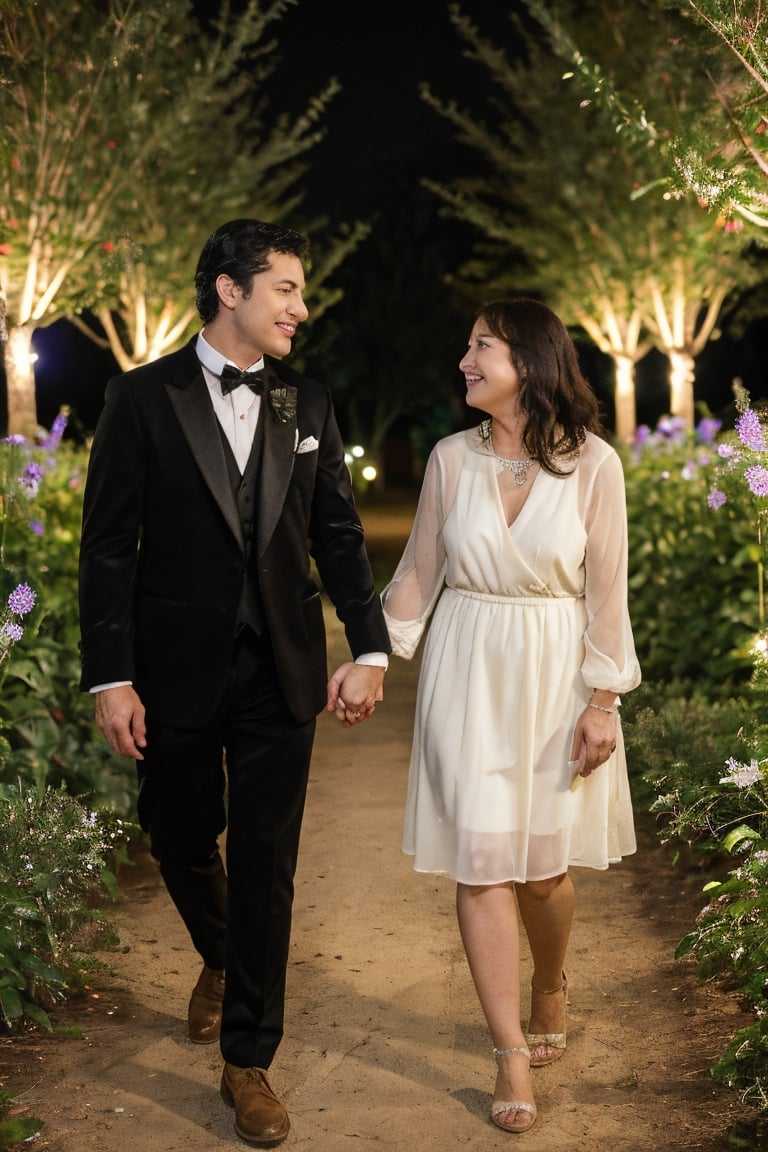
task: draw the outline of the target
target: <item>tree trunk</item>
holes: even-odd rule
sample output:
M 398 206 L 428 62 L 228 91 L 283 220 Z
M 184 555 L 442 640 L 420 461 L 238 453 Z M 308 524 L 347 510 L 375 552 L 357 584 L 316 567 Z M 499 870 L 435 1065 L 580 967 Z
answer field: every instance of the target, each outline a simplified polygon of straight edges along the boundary
M 671 415 L 682 417 L 686 428 L 693 429 L 695 421 L 694 389 L 695 369 L 695 363 L 693 357 L 685 352 L 671 349 L 668 353 L 670 365 L 670 401 Z
M 614 355 L 615 384 L 614 388 L 615 438 L 622 443 L 630 443 L 635 439 L 636 427 L 635 363 L 629 356 Z
M 5 368 L 7 385 L 8 435 L 21 435 L 32 442 L 37 437 L 38 429 L 34 371 L 31 356 L 31 342 L 33 331 L 32 326 L 10 328 L 5 349 Z

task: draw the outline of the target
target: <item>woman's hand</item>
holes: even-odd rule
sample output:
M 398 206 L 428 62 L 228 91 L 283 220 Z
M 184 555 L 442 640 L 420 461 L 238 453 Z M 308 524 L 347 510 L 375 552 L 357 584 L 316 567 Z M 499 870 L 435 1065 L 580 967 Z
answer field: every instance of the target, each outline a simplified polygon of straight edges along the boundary
M 586 706 L 580 716 L 575 727 L 570 759 L 575 762 L 583 758 L 583 763 L 577 774 L 586 778 L 598 767 L 607 761 L 616 749 L 618 721 L 616 713 L 600 710 L 594 707 Z

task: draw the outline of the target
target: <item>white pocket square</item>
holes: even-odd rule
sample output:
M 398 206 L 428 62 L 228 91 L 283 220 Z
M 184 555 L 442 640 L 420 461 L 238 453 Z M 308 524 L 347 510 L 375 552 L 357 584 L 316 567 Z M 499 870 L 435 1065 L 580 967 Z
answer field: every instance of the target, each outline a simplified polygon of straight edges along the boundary
M 296 449 L 296 454 L 317 450 L 319 446 L 319 441 L 313 436 L 309 436 L 302 440 L 298 445 Z

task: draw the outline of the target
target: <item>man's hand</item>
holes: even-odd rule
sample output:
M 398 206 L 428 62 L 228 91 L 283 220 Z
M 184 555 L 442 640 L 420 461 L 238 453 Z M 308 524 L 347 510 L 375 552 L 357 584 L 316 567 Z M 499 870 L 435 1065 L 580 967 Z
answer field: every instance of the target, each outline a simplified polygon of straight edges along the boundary
M 329 680 L 327 692 L 327 710 L 336 714 L 337 718 L 347 726 L 352 726 L 363 721 L 373 714 L 376 703 L 383 700 L 383 684 L 386 668 L 376 665 L 368 665 L 348 662 L 341 665 Z
M 145 710 L 140 698 L 132 686 L 126 685 L 101 690 L 95 694 L 95 719 L 97 725 L 115 752 L 142 761 L 143 756 L 140 750 L 146 746 Z

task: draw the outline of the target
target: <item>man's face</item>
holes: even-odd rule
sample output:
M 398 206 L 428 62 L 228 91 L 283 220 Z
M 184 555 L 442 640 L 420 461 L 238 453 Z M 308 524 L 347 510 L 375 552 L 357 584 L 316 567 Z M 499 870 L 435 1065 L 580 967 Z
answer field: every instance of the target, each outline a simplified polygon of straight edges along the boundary
M 305 281 L 302 262 L 295 255 L 273 252 L 270 256 L 270 267 L 252 278 L 249 296 L 245 297 L 237 286 L 230 283 L 231 292 L 230 297 L 231 317 L 238 345 L 254 350 L 254 359 L 265 353 L 277 358 L 282 358 L 290 353 L 294 334 L 299 323 L 307 319 L 308 311 L 303 299 Z

